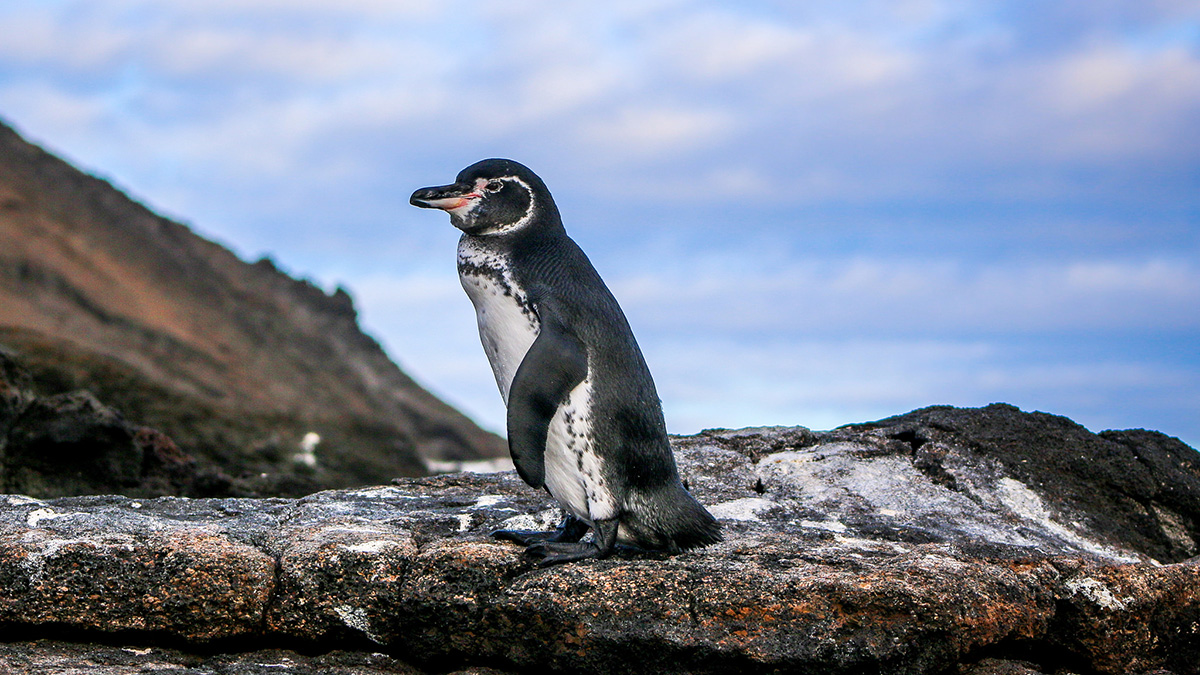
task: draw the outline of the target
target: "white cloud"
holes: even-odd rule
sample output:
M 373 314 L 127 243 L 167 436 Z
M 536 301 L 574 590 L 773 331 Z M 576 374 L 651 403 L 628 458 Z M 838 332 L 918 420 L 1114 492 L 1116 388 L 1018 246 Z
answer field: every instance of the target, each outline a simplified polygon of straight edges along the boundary
M 184 11 L 218 12 L 233 14 L 263 14 L 281 12 L 303 12 L 322 15 L 342 15 L 358 19 L 403 16 L 426 16 L 434 12 L 438 3 L 430 3 L 423 0 L 206 0 L 199 9 L 192 0 L 174 0 L 164 3 L 160 0 L 126 0 L 126 4 L 136 6 L 159 6 L 167 4 Z
M 762 19 L 747 18 L 729 12 L 702 11 L 692 14 L 683 14 L 664 30 L 655 33 L 657 57 L 668 62 L 680 73 L 703 80 L 722 80 L 745 77 L 766 66 L 777 65 L 798 57 L 801 52 L 811 47 L 814 37 L 809 33 Z
M 26 66 L 33 65 L 53 64 L 73 71 L 92 72 L 102 71 L 111 67 L 114 61 L 131 42 L 131 31 L 115 27 L 76 27 L 64 23 L 63 17 L 23 8 L 14 8 L 5 17 L 5 39 L 0 42 L 0 58 Z
M 1095 429 L 1133 426 L 1146 409 L 1176 407 L 1194 384 L 1189 375 L 1134 354 L 1097 361 L 1068 356 L 1032 358 L 1002 341 L 918 339 L 751 341 L 707 337 L 640 340 L 657 382 L 672 432 L 693 433 L 701 428 L 783 424 L 797 424 L 818 429 L 877 419 L 929 405 L 979 406 L 1002 400 L 1027 409 L 1051 408 L 1051 412 L 1067 414 Z
M 955 177 L 975 169 L 976 193 L 1032 199 L 1079 185 L 1053 186 L 1056 176 L 1027 179 L 976 170 L 994 163 L 1120 162 L 1195 151 L 1194 144 L 1179 139 L 1200 112 L 1200 59 L 1175 43 L 1146 47 L 1109 39 L 1030 58 L 1015 44 L 975 39 L 991 30 L 970 22 L 971 10 L 931 1 L 851 9 L 828 4 L 771 13 L 714 2 L 673 2 L 645 8 L 622 2 L 602 7 L 540 2 L 435 8 L 419 3 L 220 3 L 113 2 L 90 4 L 85 18 L 20 6 L 6 17 L 16 26 L 0 50 L 11 62 L 37 67 L 38 77 L 66 95 L 82 86 L 72 77 L 89 74 L 88 88 L 119 92 L 112 122 L 148 135 L 140 147 L 170 147 L 184 117 L 214 152 L 244 153 L 247 143 L 297 147 L 349 128 L 402 129 L 440 122 L 464 148 L 490 142 L 524 151 L 561 155 L 574 167 L 600 161 L 628 179 L 617 188 L 633 190 L 672 174 L 662 166 L 718 152 L 713 173 L 717 196 L 735 193 L 741 177 L 790 175 L 780 196 L 798 203 L 931 196 L 956 188 Z M 271 150 L 253 154 L 278 157 L 277 173 L 302 155 Z
M 516 86 L 521 95 L 517 97 L 528 117 L 535 119 L 575 111 L 586 105 L 600 101 L 620 87 L 623 77 L 621 70 L 607 64 L 591 62 L 586 64 L 576 63 L 570 64 L 554 63 L 535 68 Z
M 1047 65 L 1030 64 L 1013 76 L 1033 85 L 1027 90 L 1031 95 L 1022 103 L 1031 110 L 1043 109 L 1045 142 L 1041 149 L 1059 158 L 1090 158 L 1113 159 L 1195 151 L 1197 144 L 1183 136 L 1200 116 L 1200 58 L 1190 50 L 1173 47 L 1148 52 L 1131 46 L 1106 44 L 1083 51 L 1065 54 L 1057 61 Z M 1027 142 L 1032 152 L 1040 155 L 1036 146 Z
M 1134 263 L 1107 261 L 1084 261 L 1072 263 L 1066 266 L 1064 277 L 1065 287 L 1081 293 L 1132 293 L 1179 299 L 1186 302 L 1200 299 L 1200 275 L 1194 265 L 1186 262 L 1154 259 Z
M 612 285 L 617 296 L 656 330 L 719 330 L 742 334 L 876 334 L 899 331 L 905 334 L 1015 334 L 1065 330 L 1190 329 L 1200 328 L 1200 267 L 1182 260 L 1102 261 L 966 264 L 953 261 L 904 261 L 858 258 L 845 260 L 815 260 L 769 269 L 748 270 L 741 265 L 725 270 L 711 266 L 693 270 L 665 270 L 656 275 L 617 280 Z
M 104 95 L 75 93 L 41 82 L 22 81 L 0 84 L 0 100 L 5 103 L 0 113 L 11 120 L 17 121 L 26 120 L 35 123 L 36 133 L 52 145 L 86 142 L 88 136 L 95 130 L 97 122 L 105 116 L 107 106 Z
M 611 117 L 598 119 L 584 126 L 583 135 L 594 147 L 604 149 L 607 153 L 628 156 L 658 155 L 664 152 L 677 152 L 711 145 L 730 129 L 733 123 L 729 116 L 717 110 L 701 110 L 672 107 L 630 107 L 615 111 Z
M 309 36 L 277 33 L 265 35 L 253 29 L 204 26 L 164 31 L 139 47 L 148 62 L 168 77 L 197 76 L 229 78 L 238 76 L 279 77 L 315 83 L 343 83 L 366 77 L 390 79 L 391 74 L 414 62 L 427 63 L 435 56 L 434 52 L 417 50 L 412 43 L 380 39 L 350 40 L 334 35 Z

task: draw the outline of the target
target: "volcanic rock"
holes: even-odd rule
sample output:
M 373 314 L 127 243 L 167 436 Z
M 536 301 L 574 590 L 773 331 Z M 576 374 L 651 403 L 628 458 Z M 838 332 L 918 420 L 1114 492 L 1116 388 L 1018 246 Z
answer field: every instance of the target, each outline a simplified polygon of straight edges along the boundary
M 980 409 L 929 408 L 888 420 L 825 432 L 796 428 L 716 430 L 674 440 L 683 478 L 724 525 L 724 543 L 674 556 L 623 550 L 613 557 L 539 570 L 517 547 L 488 537 L 495 528 L 551 528 L 563 513 L 510 473 L 399 479 L 391 486 L 323 492 L 300 499 L 135 499 L 107 496 L 39 500 L 18 496 L 0 497 L 0 627 L 13 643 L 0 648 L 0 666 L 41 658 L 101 660 L 114 649 L 145 650 L 170 664 L 238 663 L 238 673 L 266 673 L 263 648 L 307 673 L 314 655 L 385 654 L 423 672 L 490 667 L 509 672 L 666 673 L 1177 673 L 1200 673 L 1200 559 L 1182 557 L 1196 546 L 1200 512 L 1191 508 L 1198 472 L 1196 450 L 1152 431 L 1093 434 L 1063 418 L 996 405 Z

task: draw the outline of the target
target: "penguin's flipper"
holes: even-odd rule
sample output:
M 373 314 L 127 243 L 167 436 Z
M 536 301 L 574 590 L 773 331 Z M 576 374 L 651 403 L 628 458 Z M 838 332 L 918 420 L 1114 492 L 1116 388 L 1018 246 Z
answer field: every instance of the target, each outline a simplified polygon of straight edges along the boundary
M 536 488 L 544 486 L 544 455 L 549 425 L 558 408 L 572 390 L 587 376 L 587 359 L 585 347 L 579 339 L 562 329 L 561 325 L 547 308 L 539 307 L 540 331 L 514 375 L 508 398 L 507 425 L 510 453 L 519 474 L 525 482 Z

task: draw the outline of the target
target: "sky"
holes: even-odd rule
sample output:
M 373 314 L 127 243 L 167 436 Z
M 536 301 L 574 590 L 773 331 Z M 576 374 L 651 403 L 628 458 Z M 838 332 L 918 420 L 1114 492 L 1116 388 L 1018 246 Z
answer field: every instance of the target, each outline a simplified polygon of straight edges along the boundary
M 529 166 L 550 185 L 567 225 L 622 304 L 657 382 L 671 432 L 776 424 L 825 429 L 938 404 L 978 406 L 997 401 L 1067 416 L 1093 430 L 1150 427 L 1200 447 L 1200 0 L 943 1 L 519 0 L 504 2 L 385 0 L 8 0 L 0 11 L 0 116 L 32 140 L 251 260 L 268 255 L 291 274 L 352 293 L 364 327 L 410 375 L 488 428 L 503 433 L 504 411 L 455 270 L 456 232 L 443 215 L 407 205 L 414 188 L 450 183 L 460 169 L 484 157 L 509 157 Z

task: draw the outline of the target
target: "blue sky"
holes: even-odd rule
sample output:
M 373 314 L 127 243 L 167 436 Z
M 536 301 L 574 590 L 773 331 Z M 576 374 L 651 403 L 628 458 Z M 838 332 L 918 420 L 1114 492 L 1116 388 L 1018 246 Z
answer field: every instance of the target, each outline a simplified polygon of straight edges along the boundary
M 454 271 L 455 232 L 444 216 L 407 206 L 413 188 L 449 182 L 462 167 L 490 155 L 514 158 L 539 172 L 554 192 L 567 225 L 622 302 L 654 373 L 672 432 L 762 424 L 799 424 L 819 429 L 892 415 L 930 404 L 982 405 L 995 401 L 1066 415 L 1093 429 L 1147 427 L 1200 444 L 1200 4 L 1192 0 L 721 2 L 674 0 L 438 2 L 391 0 L 9 1 L 0 8 L 0 116 L 34 140 L 251 259 L 269 253 L 285 270 L 353 293 L 364 325 L 410 374 L 491 429 L 503 430 L 503 410 Z

